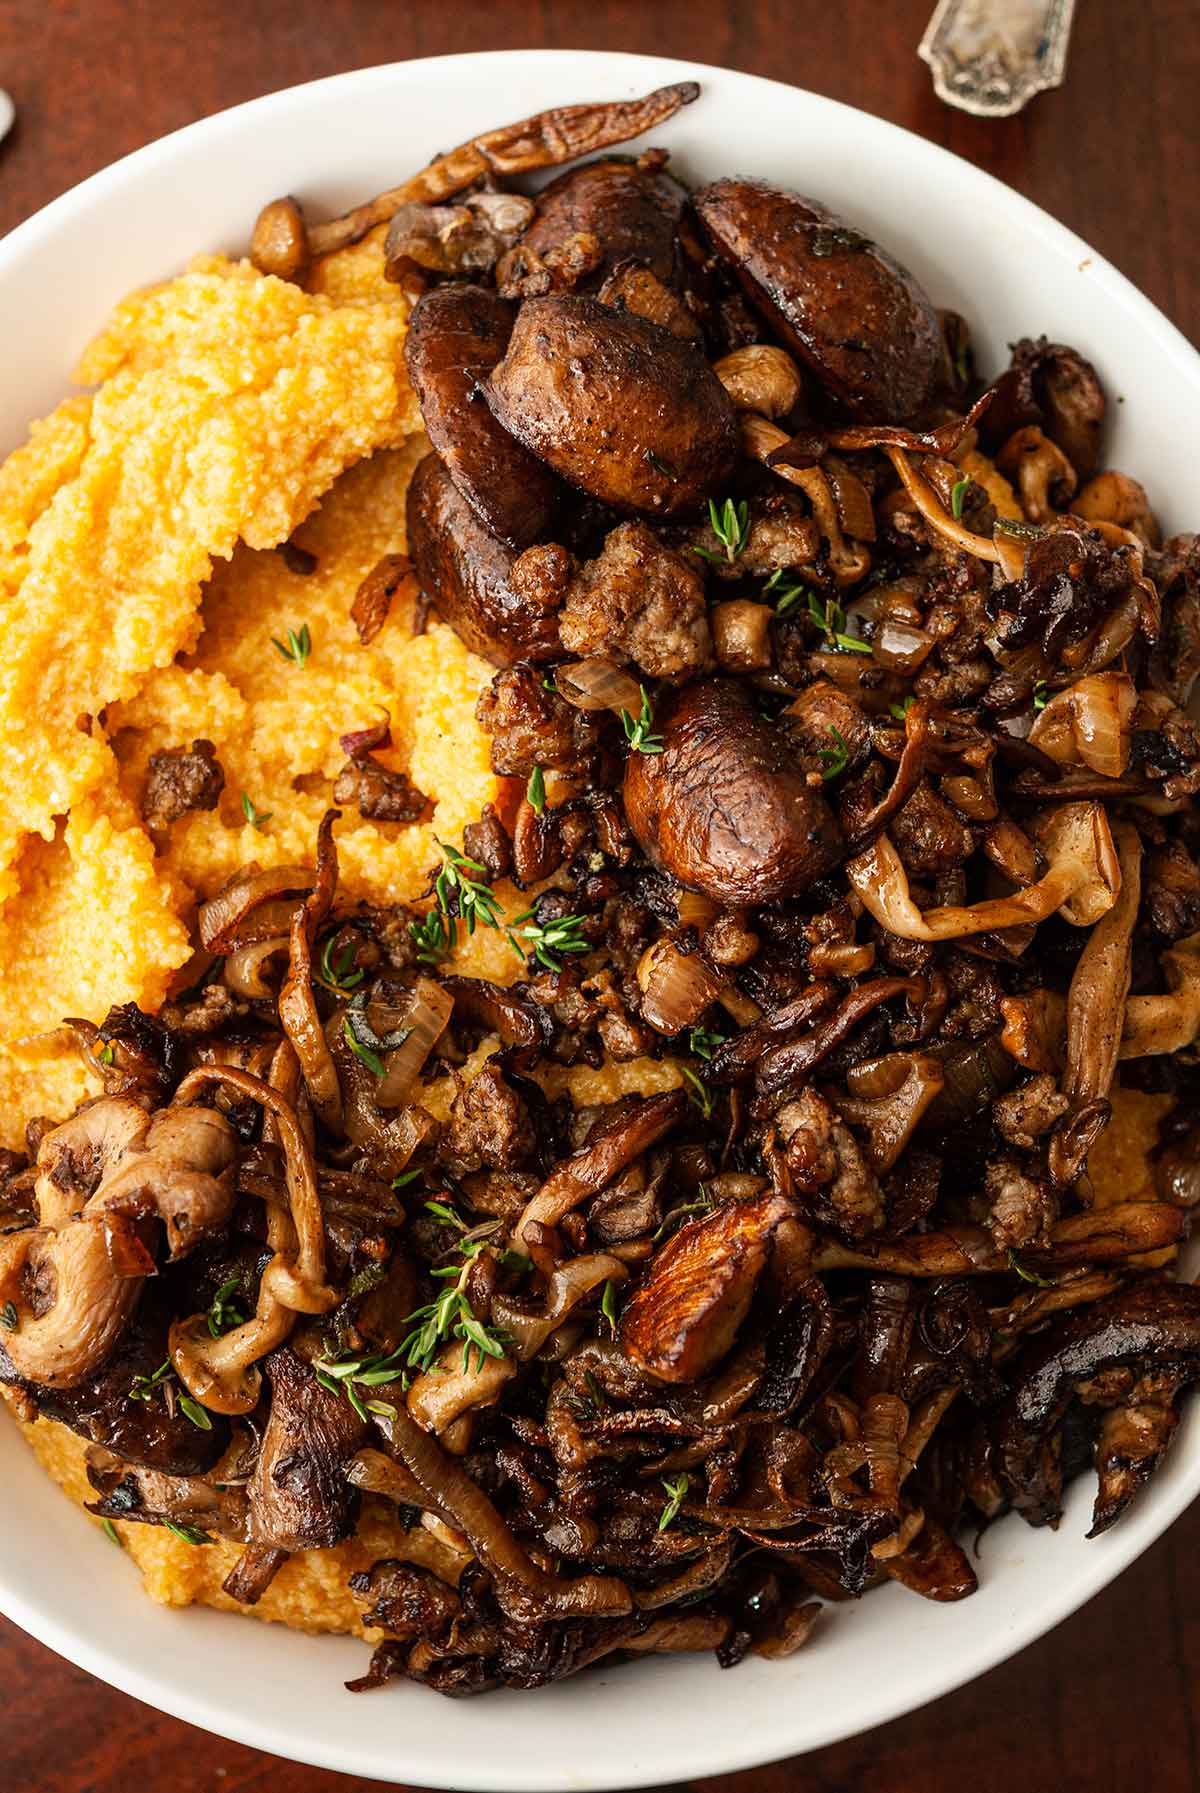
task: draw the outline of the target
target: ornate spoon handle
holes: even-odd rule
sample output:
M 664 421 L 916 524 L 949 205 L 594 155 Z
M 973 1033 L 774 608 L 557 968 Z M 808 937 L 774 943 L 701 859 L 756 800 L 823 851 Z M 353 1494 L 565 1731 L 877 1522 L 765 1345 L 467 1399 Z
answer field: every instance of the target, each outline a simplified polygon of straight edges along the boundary
M 980 117 L 1004 117 L 1016 113 L 1037 93 L 1062 84 L 1076 0 L 940 0 L 917 51 L 932 69 L 935 91 L 944 101 Z

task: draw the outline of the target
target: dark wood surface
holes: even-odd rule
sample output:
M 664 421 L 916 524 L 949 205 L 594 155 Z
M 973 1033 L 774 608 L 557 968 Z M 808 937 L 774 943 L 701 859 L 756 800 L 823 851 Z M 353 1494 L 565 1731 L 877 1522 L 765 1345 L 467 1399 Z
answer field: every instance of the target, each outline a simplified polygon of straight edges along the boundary
M 18 126 L 0 150 L 0 233 L 88 174 L 151 139 L 223 107 L 305 79 L 371 63 L 471 49 L 537 46 L 637 50 L 704 60 L 792 81 L 890 118 L 954 150 L 1034 198 L 1114 260 L 1194 341 L 1200 339 L 1200 11 L 1195 0 L 1080 0 L 1066 86 L 1010 121 L 983 124 L 941 106 L 914 51 L 933 0 L 378 0 L 0 0 L 0 81 L 18 103 Z M 1195 1510 L 1103 1596 L 1049 1637 L 965 1690 L 886 1728 L 787 1765 L 692 1784 L 705 1793 L 960 1793 L 1136 1793 L 1200 1793 L 1197 1695 L 1200 1673 L 1200 1509 Z M 368 1784 L 288 1764 L 201 1734 L 107 1689 L 0 1622 L 0 1793 L 253 1793 L 345 1793 Z

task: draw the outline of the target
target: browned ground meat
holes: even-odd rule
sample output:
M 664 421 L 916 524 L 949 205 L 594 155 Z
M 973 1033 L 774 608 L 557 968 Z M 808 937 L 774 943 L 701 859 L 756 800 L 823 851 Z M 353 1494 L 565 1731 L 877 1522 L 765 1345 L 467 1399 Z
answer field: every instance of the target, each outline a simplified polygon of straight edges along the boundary
M 468 1170 L 513 1170 L 529 1162 L 534 1144 L 532 1124 L 524 1099 L 510 1085 L 499 1068 L 488 1063 L 456 1098 L 452 1107 L 446 1145 L 449 1152 Z
M 915 876 L 928 876 L 952 869 L 970 858 L 974 845 L 971 833 L 941 796 L 925 780 L 892 820 L 889 830 L 894 843 L 907 869 Z
M 992 1162 L 985 1172 L 984 1192 L 991 1205 L 987 1225 L 997 1245 L 1009 1249 L 1020 1249 L 1043 1237 L 1058 1217 L 1058 1204 L 1050 1184 L 1024 1171 L 1016 1158 L 1006 1157 Z
M 141 806 L 143 819 L 151 829 L 165 827 L 189 811 L 215 809 L 224 788 L 225 778 L 212 741 L 200 739 L 193 741 L 190 749 L 182 747 L 153 753 L 148 761 L 147 780 Z
M 491 880 L 507 876 L 511 868 L 512 853 L 510 840 L 493 805 L 487 804 L 478 821 L 465 827 L 463 838 L 465 855 L 483 866 Z
M 859 1142 L 824 1098 L 807 1088 L 780 1110 L 776 1120 L 780 1138 L 786 1141 L 786 1165 L 794 1192 L 822 1221 L 851 1238 L 865 1238 L 882 1224 L 885 1214 L 882 1191 L 877 1177 L 868 1165 Z
M 491 759 L 494 771 L 502 775 L 527 778 L 536 766 L 565 771 L 583 767 L 599 741 L 597 726 L 589 716 L 567 704 L 556 692 L 547 689 L 543 675 L 530 666 L 518 666 L 498 672 L 477 701 L 476 716 L 481 728 L 492 737 Z
M 365 819 L 406 824 L 418 820 L 429 809 L 429 799 L 412 782 L 406 773 L 387 768 L 371 757 L 348 759 L 335 781 L 332 795 L 336 804 L 356 808 Z
M 585 564 L 570 587 L 559 620 L 561 641 L 570 652 L 631 662 L 647 677 L 677 681 L 691 676 L 713 664 L 703 573 L 662 542 L 641 522 L 626 522 L 608 534 L 601 555 Z
M 1045 1133 L 1069 1107 L 1068 1098 L 1059 1092 L 1056 1079 L 1047 1072 L 1032 1077 L 1021 1086 L 996 1099 L 993 1105 L 993 1119 L 1002 1136 L 1011 1144 L 1028 1150 L 1033 1148 L 1038 1137 Z

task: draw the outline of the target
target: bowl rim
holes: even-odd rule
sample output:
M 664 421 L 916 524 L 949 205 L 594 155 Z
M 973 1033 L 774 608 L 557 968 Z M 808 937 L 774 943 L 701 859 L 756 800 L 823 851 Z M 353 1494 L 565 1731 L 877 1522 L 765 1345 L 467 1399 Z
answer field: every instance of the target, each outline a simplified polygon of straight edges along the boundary
M 1027 197 L 930 139 L 845 103 L 780 80 L 670 57 L 608 51 L 533 48 L 526 50 L 485 50 L 369 65 L 267 93 L 188 124 L 118 159 L 65 191 L 0 239 L 0 284 L 9 268 L 147 167 L 211 146 L 302 101 L 412 77 L 415 68 L 436 82 L 487 66 L 537 65 L 587 80 L 592 72 L 611 81 L 614 70 L 646 86 L 693 78 L 709 86 L 731 83 L 750 97 L 757 88 L 793 95 L 844 120 L 868 120 L 875 141 L 893 142 L 904 155 L 968 173 L 972 187 L 1018 223 L 1023 234 L 1059 254 L 1070 251 L 1111 305 L 1157 341 L 1193 383 L 1200 381 L 1200 355 L 1174 323 L 1107 259 Z M 1086 1573 L 1076 1576 L 1067 1588 L 1048 1586 L 1045 1600 L 949 1662 L 919 1698 L 902 1688 L 874 1687 L 850 1722 L 832 1709 L 808 1724 L 803 1740 L 760 1739 L 750 1727 L 728 1726 L 726 1747 L 689 1760 L 685 1737 L 664 1777 L 663 1765 L 607 1771 L 603 1783 L 586 1777 L 578 1786 L 616 1788 L 662 1785 L 678 1779 L 735 1772 L 851 1738 L 926 1705 L 999 1665 L 1075 1613 L 1161 1536 L 1200 1491 L 1200 1453 L 1187 1469 L 1126 1516 L 1117 1531 L 1093 1542 Z M 410 1763 L 397 1764 L 367 1747 L 358 1761 L 348 1760 L 343 1746 L 325 1745 L 318 1727 L 295 1740 L 266 1711 L 228 1710 L 164 1670 L 153 1674 L 121 1656 L 119 1638 L 106 1648 L 95 1644 L 57 1611 L 6 1585 L 0 1568 L 0 1611 L 23 1630 L 65 1659 L 135 1699 L 234 1742 L 328 1770 L 420 1785 L 556 1793 L 568 1782 L 539 1752 L 510 1765 L 499 1761 L 486 1780 L 424 1750 Z M 227 1615 L 188 1613 L 212 1622 Z

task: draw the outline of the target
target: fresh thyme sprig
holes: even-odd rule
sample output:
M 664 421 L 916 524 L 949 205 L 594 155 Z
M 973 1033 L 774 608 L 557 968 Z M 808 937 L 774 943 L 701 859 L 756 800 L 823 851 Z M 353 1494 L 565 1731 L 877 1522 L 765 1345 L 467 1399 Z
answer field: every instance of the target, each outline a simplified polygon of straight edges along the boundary
M 259 811 L 247 792 L 242 791 L 241 800 L 242 809 L 248 823 L 258 831 L 262 831 L 273 816 L 273 812 L 265 812 Z
M 1039 713 L 1044 710 L 1049 700 L 1049 689 L 1045 680 L 1037 680 L 1033 688 L 1032 701 L 1034 711 Z
M 708 1087 L 695 1072 L 685 1065 L 680 1065 L 679 1069 L 687 1087 L 686 1092 L 690 1103 L 700 1112 L 704 1119 L 710 1119 L 713 1113 L 714 1101 L 712 1093 Z
M 801 581 L 793 577 L 783 568 L 776 568 L 763 587 L 763 594 L 772 598 L 776 615 L 782 617 L 810 592 L 811 588 Z
M 910 709 L 914 701 L 913 695 L 908 695 L 899 703 L 894 703 L 889 706 L 890 715 L 897 721 L 902 723 L 906 721 Z
M 486 872 L 486 867 L 439 839 L 438 843 L 443 855 L 443 864 L 434 881 L 435 907 L 420 920 L 410 924 L 410 933 L 416 944 L 418 960 L 434 964 L 454 949 L 458 941 L 458 924 L 464 923 L 468 936 L 473 935 L 478 923 L 497 930 L 502 926 L 500 903 L 486 878 L 477 878 L 471 874 Z
M 622 726 L 626 741 L 631 751 L 657 755 L 663 751 L 662 737 L 651 732 L 654 718 L 649 696 L 644 686 L 639 686 L 641 697 L 641 709 L 637 720 L 625 708 L 620 711 Z
M 673 1232 L 686 1219 L 692 1216 L 712 1212 L 715 1206 L 715 1201 L 711 1194 L 701 1184 L 698 1198 L 692 1202 L 680 1204 L 668 1211 L 659 1227 L 652 1236 L 651 1243 L 656 1244 Z
M 124 1548 L 122 1541 L 111 1519 L 106 1517 L 102 1522 L 101 1528 L 109 1540 L 119 1548 Z
M 1048 1288 L 1054 1286 L 1051 1281 L 1036 1274 L 1022 1264 L 1015 1250 L 1010 1248 L 1007 1253 L 1008 1262 L 1012 1271 L 1022 1280 L 1040 1288 Z
M 297 633 L 292 627 L 288 627 L 286 644 L 275 637 L 271 638 L 273 644 L 282 657 L 294 663 L 298 669 L 303 669 L 308 658 L 312 647 L 309 626 L 305 622 Z
M 365 976 L 364 969 L 354 968 L 355 948 L 353 941 L 345 941 L 334 959 L 333 952 L 340 930 L 334 929 L 326 937 L 319 950 L 317 981 L 336 994 L 348 994 L 361 984 Z
M 688 1048 L 691 1054 L 707 1062 L 711 1059 L 716 1048 L 726 1042 L 727 1035 L 693 1026 L 688 1035 Z
M 964 502 L 968 490 L 972 482 L 969 476 L 965 475 L 954 484 L 951 493 L 951 510 L 954 520 L 961 520 L 963 514 Z
M 315 1359 L 313 1365 L 317 1381 L 330 1392 L 344 1395 L 359 1416 L 367 1423 L 371 1413 L 394 1418 L 397 1410 L 391 1403 L 364 1396 L 363 1391 L 399 1381 L 406 1390 L 412 1378 L 401 1348 L 389 1353 L 377 1353 L 337 1359 Z
M 164 1516 L 161 1522 L 165 1528 L 182 1541 L 194 1547 L 213 1544 L 213 1538 L 206 1532 L 198 1528 L 178 1523 Z
M 820 750 L 819 755 L 822 765 L 821 778 L 827 782 L 836 778 L 844 772 L 849 762 L 849 747 L 844 737 L 835 726 L 829 725 L 828 732 L 834 742 L 834 747 Z
M 668 1499 L 661 1513 L 658 1525 L 659 1533 L 667 1530 L 679 1514 L 690 1485 L 690 1476 L 685 1470 L 674 1479 L 662 1478 L 662 1485 L 668 1494 Z
M 206 1322 L 210 1335 L 215 1339 L 245 1322 L 246 1317 L 234 1303 L 232 1297 L 240 1288 L 239 1278 L 235 1276 L 224 1283 L 216 1292 L 206 1314 Z
M 541 765 L 535 765 L 529 777 L 526 794 L 528 800 L 536 815 L 541 816 L 544 810 L 546 797 L 544 773 Z
M 176 1396 L 173 1389 L 168 1392 L 165 1387 L 174 1374 L 172 1361 L 168 1358 L 149 1376 L 135 1375 L 127 1395 L 127 1399 L 149 1403 L 158 1388 L 162 1387 L 168 1395 L 168 1408 L 171 1400 L 175 1400 L 180 1410 L 193 1426 L 202 1431 L 212 1431 L 212 1420 L 207 1410 L 185 1391 Z
M 745 548 L 750 532 L 748 505 L 746 499 L 736 502 L 731 498 L 726 498 L 722 506 L 710 497 L 708 504 L 711 528 L 718 541 L 722 544 L 723 554 L 696 546 L 693 551 L 707 560 L 719 563 L 724 560 L 734 562 Z
M 836 651 L 870 655 L 873 651 L 870 643 L 848 632 L 845 613 L 835 598 L 824 600 L 813 590 L 808 592 L 808 613 L 811 619 L 826 637 L 828 645 Z
M 617 1337 L 618 1325 L 617 1296 L 617 1285 L 615 1281 L 609 1280 L 605 1284 L 601 1302 L 601 1314 L 608 1325 L 613 1338 Z
M 575 915 L 562 917 L 541 925 L 533 919 L 536 912 L 530 909 L 517 917 L 506 932 L 515 950 L 523 956 L 531 947 L 538 962 L 548 971 L 557 972 L 562 969 L 561 956 L 587 953 L 591 943 L 579 935 L 586 918 Z
M 344 1037 L 351 1050 L 376 1078 L 382 1078 L 385 1068 L 383 1059 L 359 1037 L 356 1027 L 355 1015 L 348 1013 L 343 1022 Z

